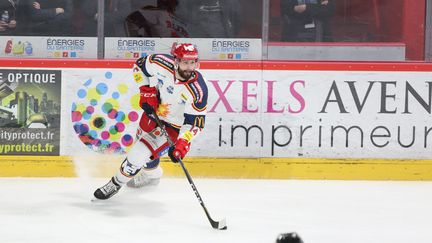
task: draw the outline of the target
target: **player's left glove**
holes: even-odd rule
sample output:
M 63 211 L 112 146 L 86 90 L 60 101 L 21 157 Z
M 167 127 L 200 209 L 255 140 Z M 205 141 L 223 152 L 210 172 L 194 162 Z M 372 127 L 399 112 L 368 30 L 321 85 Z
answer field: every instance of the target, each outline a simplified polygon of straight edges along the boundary
M 182 138 L 181 138 L 177 140 L 174 146 L 170 147 L 168 154 L 172 162 L 176 163 L 179 162 L 179 159 L 183 159 L 186 155 L 187 153 L 190 149 L 190 143 L 186 140 Z

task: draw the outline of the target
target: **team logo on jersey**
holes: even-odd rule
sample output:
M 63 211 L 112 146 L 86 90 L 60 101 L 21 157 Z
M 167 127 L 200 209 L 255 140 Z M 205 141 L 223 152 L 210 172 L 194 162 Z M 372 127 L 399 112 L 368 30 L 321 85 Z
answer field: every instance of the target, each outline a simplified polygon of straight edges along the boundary
M 160 103 L 158 107 L 157 114 L 161 117 L 167 117 L 170 112 L 170 111 L 169 107 L 171 105 L 166 103 L 161 103 L 161 105 Z
M 174 88 L 173 86 L 168 86 L 167 88 L 167 92 L 171 94 L 173 94 Z

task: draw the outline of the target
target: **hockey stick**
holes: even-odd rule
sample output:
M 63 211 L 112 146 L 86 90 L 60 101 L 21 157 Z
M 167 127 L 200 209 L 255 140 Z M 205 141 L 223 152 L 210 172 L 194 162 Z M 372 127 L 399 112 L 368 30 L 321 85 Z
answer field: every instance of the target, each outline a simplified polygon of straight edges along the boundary
M 226 220 L 227 219 L 224 219 L 220 221 L 216 221 L 212 219 L 204 203 L 202 198 L 199 193 L 191 177 L 182 160 L 182 159 L 179 158 L 179 163 L 181 166 L 189 182 L 189 183 L 193 190 L 207 217 L 211 224 L 211 225 L 214 229 L 225 230 L 227 229 Z M 166 131 L 165 127 L 164 126 L 155 111 L 152 111 L 152 113 L 158 126 L 161 128 L 161 132 L 163 133 L 166 138 L 168 142 L 170 147 L 175 145 L 171 139 Z

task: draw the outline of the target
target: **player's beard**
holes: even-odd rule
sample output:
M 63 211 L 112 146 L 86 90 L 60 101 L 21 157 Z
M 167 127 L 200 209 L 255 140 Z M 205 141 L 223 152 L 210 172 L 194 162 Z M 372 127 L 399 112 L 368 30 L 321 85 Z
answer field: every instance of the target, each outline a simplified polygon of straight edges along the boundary
M 177 70 L 180 77 L 185 80 L 189 80 L 191 78 L 193 71 L 181 70 L 179 67 Z

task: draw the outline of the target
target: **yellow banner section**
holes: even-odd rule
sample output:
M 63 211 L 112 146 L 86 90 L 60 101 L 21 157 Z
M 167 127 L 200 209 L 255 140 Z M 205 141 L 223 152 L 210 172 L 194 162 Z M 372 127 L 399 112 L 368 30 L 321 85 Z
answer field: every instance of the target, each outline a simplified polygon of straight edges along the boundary
M 75 167 L 72 158 L 68 156 L 0 156 L 0 177 L 76 177 Z
M 432 180 L 432 160 L 420 160 L 344 159 L 296 158 L 226 158 L 190 157 L 185 160 L 185 164 L 192 177 L 221 178 L 277 179 L 318 179 L 341 180 Z M 112 177 L 121 164 L 122 157 L 110 157 L 102 156 L 100 161 L 94 158 L 89 158 L 84 161 L 80 161 L 75 158 L 64 156 L 0 156 L 0 177 L 75 177 L 79 176 L 94 177 Z M 175 164 L 164 158 L 161 163 L 164 170 L 164 176 L 171 177 L 183 177 L 184 173 L 179 165 Z

